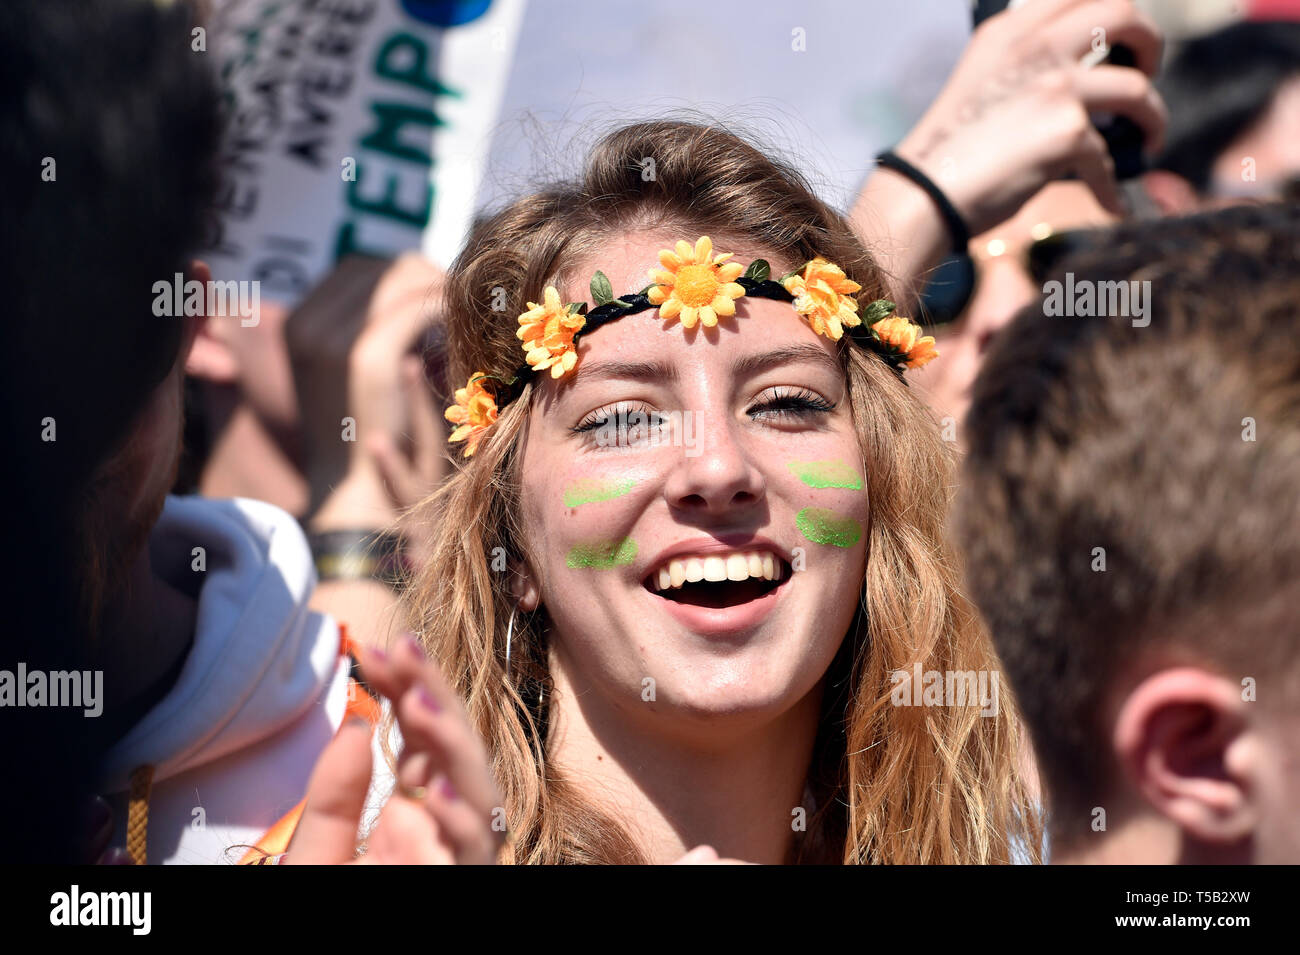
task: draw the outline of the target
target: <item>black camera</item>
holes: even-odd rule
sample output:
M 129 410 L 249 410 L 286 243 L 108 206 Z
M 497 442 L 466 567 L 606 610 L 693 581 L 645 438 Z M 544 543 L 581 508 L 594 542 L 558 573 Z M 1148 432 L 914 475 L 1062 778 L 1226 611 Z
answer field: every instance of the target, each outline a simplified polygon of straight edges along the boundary
M 1146 164 L 1143 154 L 1144 139 L 1142 130 L 1135 122 L 1125 116 L 1113 116 L 1093 123 L 1104 139 L 1114 164 L 1116 178 L 1121 180 L 1134 178 L 1146 170 Z M 977 26 L 985 20 L 1003 11 L 1008 7 L 1010 0 L 978 0 L 973 11 L 973 25 Z M 1104 62 L 1113 66 L 1130 67 L 1136 66 L 1136 59 L 1131 49 L 1121 44 L 1112 46 Z

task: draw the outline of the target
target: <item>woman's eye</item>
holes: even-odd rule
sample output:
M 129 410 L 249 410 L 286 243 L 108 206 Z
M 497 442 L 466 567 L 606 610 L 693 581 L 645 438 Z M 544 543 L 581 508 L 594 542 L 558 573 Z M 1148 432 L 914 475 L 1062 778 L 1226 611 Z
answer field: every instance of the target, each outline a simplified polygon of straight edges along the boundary
M 776 387 L 764 393 L 748 412 L 751 417 L 757 419 L 804 419 L 816 417 L 833 411 L 836 405 L 808 389 L 791 387 Z
M 571 429 L 574 433 L 585 435 L 598 447 L 629 447 L 649 444 L 657 438 L 667 423 L 664 417 L 644 407 L 626 404 L 620 404 L 592 411 L 575 427 Z

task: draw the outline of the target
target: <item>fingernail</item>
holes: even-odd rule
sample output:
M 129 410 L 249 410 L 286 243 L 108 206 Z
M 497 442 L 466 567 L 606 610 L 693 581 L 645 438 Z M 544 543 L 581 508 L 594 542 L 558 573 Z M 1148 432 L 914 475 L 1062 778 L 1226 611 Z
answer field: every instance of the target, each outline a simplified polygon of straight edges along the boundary
M 133 856 L 123 848 L 111 848 L 104 853 L 98 861 L 97 865 L 114 866 L 132 866 L 136 864 Z
M 452 784 L 449 779 L 443 779 L 438 788 L 440 795 L 448 801 L 453 801 L 458 799 L 458 794 L 455 788 Z
M 403 639 L 406 646 L 416 655 L 422 659 L 424 659 L 426 655 L 424 650 L 420 643 L 414 634 L 407 634 Z
M 388 655 L 386 651 L 377 647 L 368 648 L 368 652 L 372 657 L 381 662 L 388 660 Z
M 425 708 L 436 714 L 442 712 L 442 707 L 426 687 L 420 686 L 417 692 L 417 699 Z

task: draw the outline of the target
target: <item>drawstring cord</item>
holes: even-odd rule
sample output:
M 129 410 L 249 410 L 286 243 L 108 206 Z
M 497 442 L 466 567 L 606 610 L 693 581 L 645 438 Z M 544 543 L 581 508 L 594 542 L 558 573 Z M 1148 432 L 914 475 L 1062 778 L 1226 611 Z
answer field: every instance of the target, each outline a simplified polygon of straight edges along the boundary
M 149 806 L 149 798 L 154 772 L 153 765 L 145 764 L 136 768 L 130 776 L 126 838 L 126 848 L 136 865 L 145 865 L 147 861 L 147 837 Z

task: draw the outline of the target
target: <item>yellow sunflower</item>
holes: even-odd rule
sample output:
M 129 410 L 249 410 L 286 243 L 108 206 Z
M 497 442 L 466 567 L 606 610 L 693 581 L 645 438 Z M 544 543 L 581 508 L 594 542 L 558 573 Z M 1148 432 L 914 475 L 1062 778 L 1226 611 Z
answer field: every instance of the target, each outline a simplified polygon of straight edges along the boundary
M 887 344 L 905 357 L 905 365 L 909 368 L 920 368 L 938 356 L 933 336 L 920 336 L 920 326 L 901 316 L 893 316 L 881 320 L 871 326 L 872 330 Z
M 449 442 L 467 441 L 464 457 L 472 456 L 485 433 L 497 420 L 498 410 L 495 399 L 482 385 L 487 376 L 481 371 L 471 376 L 465 388 L 457 389 L 455 393 L 456 404 L 446 409 L 445 416 L 449 422 L 458 425 L 449 437 Z
M 698 321 L 707 327 L 715 326 L 719 317 L 733 316 L 735 312 L 734 300 L 746 294 L 744 288 L 734 281 L 745 271 L 739 263 L 725 263 L 734 253 L 721 254 L 714 257 L 711 240 L 707 235 L 698 239 L 693 249 L 686 241 L 677 241 L 675 250 L 660 250 L 659 260 L 663 268 L 650 270 L 649 275 L 656 284 L 646 293 L 651 304 L 659 306 L 659 317 L 666 320 L 679 319 L 685 328 L 693 328 Z
M 519 315 L 517 337 L 522 340 L 527 362 L 537 373 L 549 368 L 552 377 L 558 379 L 571 370 L 577 362 L 574 335 L 585 326 L 585 316 L 572 312 L 560 299 L 559 292 L 549 285 L 544 291 L 544 302 L 540 304 L 529 302 L 527 311 Z
M 816 333 L 838 341 L 842 336 L 844 326 L 855 328 L 861 321 L 857 313 L 858 304 L 852 295 L 862 289 L 859 284 L 849 279 L 839 267 L 818 256 L 807 264 L 802 274 L 789 275 L 781 283 L 795 298 L 793 303 L 795 310 L 805 318 Z

